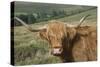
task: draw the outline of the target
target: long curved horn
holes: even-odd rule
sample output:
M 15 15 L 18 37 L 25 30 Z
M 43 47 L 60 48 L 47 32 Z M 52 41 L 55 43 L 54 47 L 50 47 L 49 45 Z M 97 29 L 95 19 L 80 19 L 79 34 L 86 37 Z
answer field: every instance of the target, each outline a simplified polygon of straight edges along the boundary
M 76 26 L 79 27 L 88 16 L 91 16 L 89 14 L 87 15 L 82 17 L 79 24 Z
M 37 32 L 41 30 L 42 29 L 32 29 L 32 27 L 31 27 L 24 22 L 24 21 L 17 17 L 14 17 L 14 19 L 15 19 L 21 23 L 23 25 L 30 31 L 33 32 Z

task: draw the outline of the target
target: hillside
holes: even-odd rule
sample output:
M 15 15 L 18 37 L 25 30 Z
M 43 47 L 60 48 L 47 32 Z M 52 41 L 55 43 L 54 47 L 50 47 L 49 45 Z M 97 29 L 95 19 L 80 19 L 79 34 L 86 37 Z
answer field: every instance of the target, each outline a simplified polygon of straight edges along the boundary
M 83 25 L 96 25 L 97 23 L 97 9 L 91 9 L 93 10 L 88 10 L 88 11 L 77 14 L 70 16 L 66 17 L 68 16 L 66 16 L 62 18 L 56 19 L 51 19 L 54 20 L 63 21 L 63 22 L 71 24 L 75 24 L 75 25 L 79 24 L 80 19 L 84 16 L 89 14 L 90 16 L 86 18 L 85 23 L 84 21 Z M 50 20 L 38 23 L 30 24 L 33 25 L 41 25 L 48 24 L 48 21 Z
M 89 9 L 97 6 L 90 6 L 76 5 L 71 5 L 57 4 L 44 3 L 40 3 L 32 2 L 34 3 L 30 2 L 23 2 L 15 1 L 15 13 L 18 13 L 16 14 L 21 13 L 33 13 L 44 12 L 49 13 L 53 10 L 57 10 L 55 11 L 61 10 L 65 10 L 67 12 L 74 10 L 78 10 Z
M 86 12 L 94 9 L 95 10 L 98 8 L 95 6 L 90 6 L 76 5 L 62 4 L 57 4 L 43 3 L 29 2 L 15 1 L 14 4 L 15 2 L 14 14 L 11 14 L 11 17 L 13 15 L 18 17 L 24 21 L 28 24 L 39 23 L 37 22 L 47 21 L 55 19 L 58 19 L 71 16 Z M 16 22 L 15 21 L 15 26 L 17 26 L 22 25 L 20 23 Z
M 97 9 L 91 9 L 93 10 L 88 10 L 88 11 L 77 14 L 71 16 L 58 19 L 58 20 L 66 22 L 72 24 L 78 24 L 80 19 L 84 16 L 89 14 L 91 16 L 87 17 L 87 18 L 83 24 L 88 25 L 94 25 L 95 24 L 96 26 L 97 20 Z

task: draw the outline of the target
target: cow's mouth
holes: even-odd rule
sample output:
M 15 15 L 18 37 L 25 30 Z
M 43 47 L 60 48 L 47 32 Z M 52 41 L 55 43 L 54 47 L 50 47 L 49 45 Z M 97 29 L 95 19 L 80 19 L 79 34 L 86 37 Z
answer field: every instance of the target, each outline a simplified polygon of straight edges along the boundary
M 61 54 L 52 54 L 55 56 L 61 56 Z

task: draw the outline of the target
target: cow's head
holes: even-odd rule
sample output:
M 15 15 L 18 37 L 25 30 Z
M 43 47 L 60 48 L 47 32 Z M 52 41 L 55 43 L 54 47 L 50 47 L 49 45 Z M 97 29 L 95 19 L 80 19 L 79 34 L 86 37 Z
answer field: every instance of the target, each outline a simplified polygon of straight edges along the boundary
M 61 23 L 63 22 L 55 21 L 51 21 L 47 26 L 39 31 L 40 37 L 46 40 L 50 43 L 51 50 L 51 54 L 58 56 L 62 54 L 64 45 L 68 45 L 64 43 L 67 38 L 72 39 L 73 39 L 74 35 L 75 37 L 76 32 L 75 28 L 67 24 Z

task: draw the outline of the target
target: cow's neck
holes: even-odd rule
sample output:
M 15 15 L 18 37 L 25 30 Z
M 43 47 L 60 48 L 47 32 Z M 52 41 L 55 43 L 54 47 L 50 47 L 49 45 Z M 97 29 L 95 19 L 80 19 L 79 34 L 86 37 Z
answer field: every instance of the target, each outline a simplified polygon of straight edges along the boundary
M 63 62 L 70 62 L 74 61 L 72 53 L 72 48 L 73 50 L 74 43 L 78 41 L 78 39 L 79 39 L 81 38 L 77 35 L 73 38 L 75 39 L 71 39 L 65 38 L 65 39 L 63 43 L 63 50 L 62 54 L 63 52 L 62 57 Z

